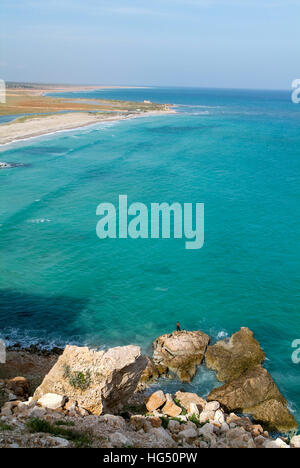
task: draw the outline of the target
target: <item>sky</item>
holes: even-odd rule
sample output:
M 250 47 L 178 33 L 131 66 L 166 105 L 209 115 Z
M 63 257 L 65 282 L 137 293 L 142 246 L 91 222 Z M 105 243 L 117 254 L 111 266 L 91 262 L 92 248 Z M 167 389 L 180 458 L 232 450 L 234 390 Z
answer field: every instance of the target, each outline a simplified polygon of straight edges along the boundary
M 0 80 L 52 83 L 122 85 L 178 86 L 232 88 L 289 89 L 293 80 L 300 77 L 300 0 L 0 0 Z

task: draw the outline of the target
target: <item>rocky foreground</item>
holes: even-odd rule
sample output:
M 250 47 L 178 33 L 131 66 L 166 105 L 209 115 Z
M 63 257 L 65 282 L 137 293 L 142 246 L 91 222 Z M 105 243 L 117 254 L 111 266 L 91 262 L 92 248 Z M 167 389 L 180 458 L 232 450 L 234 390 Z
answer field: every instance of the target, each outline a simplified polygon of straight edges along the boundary
M 249 329 L 243 328 L 230 338 L 209 346 L 210 337 L 201 332 L 175 332 L 160 337 L 154 341 L 153 358 L 143 356 L 139 347 L 133 346 L 120 347 L 97 351 L 85 347 L 67 346 L 61 355 L 46 355 L 13 350 L 8 353 L 8 363 L 3 367 L 0 382 L 0 406 L 2 401 L 0 420 L 0 447 L 60 447 L 64 448 L 83 447 L 189 448 L 300 448 L 300 436 L 296 435 L 297 423 L 287 407 L 287 403 L 269 373 L 262 366 L 265 355 Z M 199 365 L 205 363 L 207 367 L 216 371 L 218 379 L 225 384 L 212 390 L 205 399 L 194 393 L 178 391 L 172 395 L 159 390 L 149 395 L 149 383 L 162 376 L 171 378 L 176 375 L 183 381 L 191 381 Z M 12 376 L 12 368 L 20 375 Z

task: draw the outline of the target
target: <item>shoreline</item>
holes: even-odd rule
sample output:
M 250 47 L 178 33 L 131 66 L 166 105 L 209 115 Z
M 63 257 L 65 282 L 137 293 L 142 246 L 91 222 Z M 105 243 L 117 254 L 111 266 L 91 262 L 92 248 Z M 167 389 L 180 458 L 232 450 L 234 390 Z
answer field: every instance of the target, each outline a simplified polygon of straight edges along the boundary
M 141 117 L 165 115 L 175 114 L 176 112 L 170 108 L 165 109 L 167 110 L 142 112 L 134 114 L 110 116 L 93 114 L 86 112 L 70 112 L 62 114 L 54 114 L 44 117 L 30 117 L 24 122 L 18 122 L 17 119 L 11 122 L 2 124 L 0 127 L 0 148 L 17 142 L 30 140 L 31 139 L 67 131 L 72 131 L 101 123 L 118 121 Z M 51 129 L 49 129 L 49 121 L 51 119 L 56 121 Z M 66 120 L 71 121 L 66 123 Z

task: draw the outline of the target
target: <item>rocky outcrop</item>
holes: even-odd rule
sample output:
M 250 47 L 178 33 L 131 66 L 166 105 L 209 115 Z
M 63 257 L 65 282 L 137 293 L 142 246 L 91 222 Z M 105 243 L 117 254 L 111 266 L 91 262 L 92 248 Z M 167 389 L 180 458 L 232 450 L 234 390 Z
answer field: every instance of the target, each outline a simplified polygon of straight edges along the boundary
M 287 404 L 269 373 L 260 365 L 256 365 L 239 377 L 224 385 L 211 391 L 208 397 L 208 401 L 218 401 L 225 408 L 229 411 L 236 411 L 248 414 L 253 414 L 256 421 L 262 421 L 271 427 L 276 430 L 281 431 L 283 427 L 288 427 L 288 431 L 294 429 L 297 425 L 293 417 L 286 408 Z M 276 408 L 276 415 L 272 416 L 269 401 L 277 401 L 276 406 L 273 402 L 273 407 Z
M 182 382 L 190 382 L 196 373 L 198 365 L 202 363 L 206 349 L 210 340 L 209 336 L 200 331 L 175 331 L 175 332 L 158 337 L 153 343 L 154 350 L 153 355 L 153 360 L 155 365 L 168 368 L 168 371 L 178 375 L 178 376 Z
M 95 351 L 85 347 L 67 346 L 57 362 L 34 393 L 34 400 L 39 400 L 43 395 L 51 393 L 57 394 L 77 403 L 79 407 L 97 416 L 105 412 L 116 412 L 135 390 L 143 371 L 147 364 L 146 359 L 142 355 L 139 347 L 131 346 L 112 348 L 106 351 Z
M 161 365 L 156 365 L 150 357 L 146 356 L 147 361 L 147 365 L 144 371 L 143 372 L 138 385 L 138 391 L 144 391 L 150 383 L 154 382 L 155 381 L 160 377 L 164 376 L 167 374 L 168 370 L 167 368 Z
M 254 407 L 248 408 L 244 408 L 244 412 L 251 414 L 255 421 L 258 421 L 270 430 L 274 431 L 278 431 L 284 433 L 295 430 L 297 429 L 298 425 L 293 416 L 288 409 L 282 402 L 275 399 L 270 399 Z
M 228 382 L 239 377 L 244 372 L 254 366 L 263 362 L 265 358 L 265 354 L 261 348 L 258 342 L 254 337 L 252 331 L 244 327 L 232 335 L 230 339 L 226 339 L 218 342 L 214 345 L 208 347 L 205 358 L 207 367 L 217 372 L 217 378 L 222 382 Z

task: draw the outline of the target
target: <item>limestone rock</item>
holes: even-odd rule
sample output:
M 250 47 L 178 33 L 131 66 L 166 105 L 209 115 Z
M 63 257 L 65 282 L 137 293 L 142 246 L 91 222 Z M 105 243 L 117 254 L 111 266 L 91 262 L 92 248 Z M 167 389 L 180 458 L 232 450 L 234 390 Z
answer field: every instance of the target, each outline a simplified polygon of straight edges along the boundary
M 178 400 L 181 406 L 185 408 L 189 413 L 190 411 L 190 406 L 191 404 L 195 404 L 200 412 L 201 411 L 202 411 L 206 404 L 206 401 L 200 397 L 195 393 L 177 391 L 175 395 L 176 400 Z
M 50 371 L 45 377 L 42 383 L 34 393 L 34 400 L 38 400 L 47 393 L 54 393 L 65 396 L 69 399 L 78 402 L 78 406 L 98 416 L 104 412 L 114 412 L 121 408 L 122 404 L 134 393 L 141 375 L 147 363 L 145 357 L 141 355 L 140 347 L 130 346 L 111 348 L 106 351 L 94 351 L 86 347 L 66 346 L 64 351 Z
M 15 377 L 7 381 L 6 385 L 8 389 L 12 391 L 16 396 L 23 398 L 27 398 L 29 395 L 30 390 L 29 385 L 29 384 L 26 378 L 22 377 Z
M 172 401 L 168 400 L 162 409 L 162 412 L 167 415 L 171 417 L 176 417 L 180 415 L 183 409 L 178 406 Z
M 214 345 L 208 347 L 205 357 L 207 368 L 217 371 L 217 379 L 223 382 L 228 382 L 239 377 L 243 373 L 254 366 L 263 362 L 265 358 L 265 354 L 261 348 L 258 342 L 253 336 L 253 332 L 247 328 L 243 327 L 239 331 L 232 335 L 230 339 L 226 339 L 218 342 Z
M 197 365 L 202 363 L 206 349 L 210 340 L 209 336 L 200 331 L 176 331 L 170 334 L 166 334 L 159 337 L 153 342 L 154 349 L 153 356 L 153 360 L 156 365 L 162 365 L 178 375 L 181 381 L 186 382 L 190 382 L 193 378 L 197 370 Z
M 245 408 L 244 412 L 252 414 L 254 419 L 255 420 L 265 425 L 269 429 L 284 433 L 297 429 L 298 425 L 293 416 L 285 405 L 281 402 L 277 400 L 273 399 L 264 402 L 257 406 L 250 408 Z
M 300 435 L 299 435 L 292 437 L 292 438 L 290 442 L 290 446 L 293 448 L 300 448 Z
M 159 370 L 150 357 L 146 356 L 147 364 L 141 376 L 138 386 L 138 390 L 144 390 L 150 382 L 152 382 L 158 379 L 160 375 L 160 374 Z
M 48 394 L 44 394 L 38 401 L 38 404 L 45 408 L 56 410 L 57 409 L 62 408 L 65 402 L 65 397 L 61 395 L 59 395 L 52 393 L 46 393 Z
M 155 410 L 159 408 L 166 402 L 166 398 L 164 394 L 161 390 L 154 392 L 148 399 L 146 403 L 146 407 L 149 412 L 153 412 Z
M 205 411 L 217 411 L 220 407 L 220 403 L 217 401 L 211 401 L 207 403 L 204 408 Z
M 239 412 L 248 412 L 243 410 L 257 405 L 269 399 L 276 399 L 286 405 L 286 402 L 278 389 L 269 373 L 262 366 L 257 365 L 235 380 L 222 386 L 212 390 L 208 396 L 208 401 L 214 401 L 216 400 L 229 411 L 239 410 Z

